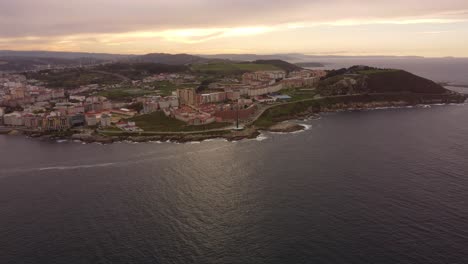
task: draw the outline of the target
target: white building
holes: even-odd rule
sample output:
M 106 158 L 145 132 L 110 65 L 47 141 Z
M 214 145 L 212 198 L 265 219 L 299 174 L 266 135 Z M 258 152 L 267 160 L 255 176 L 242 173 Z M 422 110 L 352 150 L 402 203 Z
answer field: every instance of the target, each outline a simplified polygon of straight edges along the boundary
M 24 121 L 22 117 L 22 114 L 18 112 L 14 112 L 12 113 L 3 115 L 4 125 L 11 126 L 22 126 L 24 125 Z
M 277 85 L 264 87 L 254 88 L 252 88 L 248 90 L 248 94 L 250 97 L 254 97 L 256 96 L 279 92 L 283 87 L 282 83 Z
M 80 102 L 84 102 L 86 99 L 86 97 L 85 96 L 71 95 L 70 95 L 69 99 L 71 100 L 75 100 Z
M 163 110 L 171 108 L 178 108 L 179 106 L 179 100 L 177 96 L 169 96 L 165 97 L 157 96 L 151 98 L 143 103 L 143 113 L 151 113 L 159 110 Z
M 4 109 L 0 107 L 0 125 L 3 125 L 3 119 L 4 113 Z
M 98 119 L 96 114 L 86 114 L 85 117 L 85 121 L 87 126 L 96 126 L 98 123 Z
M 111 120 L 112 122 L 111 115 L 106 114 L 102 114 L 101 116 L 100 123 L 101 127 L 110 127 L 111 125 Z

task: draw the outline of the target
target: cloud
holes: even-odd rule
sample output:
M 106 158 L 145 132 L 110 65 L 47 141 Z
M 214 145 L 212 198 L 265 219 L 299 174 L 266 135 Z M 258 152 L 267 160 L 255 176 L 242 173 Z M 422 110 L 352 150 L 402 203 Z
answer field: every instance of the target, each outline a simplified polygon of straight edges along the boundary
M 13 0 L 15 1 L 0 1 L 0 37 L 43 36 L 52 36 L 96 33 L 94 34 L 196 29 L 217 28 L 240 28 L 267 27 L 285 24 L 304 23 L 310 24 L 353 25 L 360 23 L 392 23 L 395 19 L 408 18 L 405 23 L 410 23 L 416 18 L 428 22 L 457 21 L 468 17 L 468 2 L 464 0 L 447 0 L 442 3 L 438 0 L 384 0 L 380 1 L 370 0 L 360 0 L 358 5 L 356 1 L 346 0 L 239 0 L 233 1 L 211 0 L 97 0 L 64 1 L 60 0 Z
M 460 31 L 461 26 L 455 27 L 468 21 L 468 0 L 360 0 L 358 5 L 356 0 L 238 0 L 234 1 L 212 0 L 93 0 L 68 1 L 57 0 L 0 0 L 0 49 L 33 49 L 129 52 L 141 53 L 150 51 L 185 52 L 233 50 L 246 50 L 254 52 L 266 46 L 275 46 L 280 51 L 300 51 L 318 43 L 325 45 L 335 44 L 336 50 L 349 49 L 351 37 L 345 31 L 361 32 L 363 38 L 371 41 L 381 32 L 375 28 L 398 31 L 407 28 L 415 28 L 414 32 L 429 32 Z

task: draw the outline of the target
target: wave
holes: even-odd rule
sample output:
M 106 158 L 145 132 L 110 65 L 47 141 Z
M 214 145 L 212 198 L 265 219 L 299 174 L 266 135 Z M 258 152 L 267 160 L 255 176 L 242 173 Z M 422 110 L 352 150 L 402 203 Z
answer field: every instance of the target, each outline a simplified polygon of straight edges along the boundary
M 428 104 L 424 105 L 417 105 L 418 108 L 431 108 L 431 105 L 426 105 Z
M 217 142 L 215 141 L 222 142 L 228 142 L 228 140 L 224 138 L 214 138 L 210 139 L 206 139 L 201 142 Z
M 48 167 L 38 168 L 37 170 L 41 171 L 54 170 L 71 170 L 87 168 L 88 168 L 107 167 L 115 165 L 115 163 L 103 163 L 99 164 L 82 165 L 68 166 L 60 166 Z
M 312 127 L 312 125 L 308 124 L 298 124 L 305 127 L 304 128 L 303 130 L 306 131 L 311 129 Z

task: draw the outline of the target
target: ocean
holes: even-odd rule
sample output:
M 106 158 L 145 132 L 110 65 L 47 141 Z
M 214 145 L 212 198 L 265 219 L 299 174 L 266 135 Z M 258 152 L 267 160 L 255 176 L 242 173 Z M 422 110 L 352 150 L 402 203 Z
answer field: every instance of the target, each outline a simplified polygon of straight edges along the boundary
M 337 69 L 346 67 L 350 67 L 354 65 L 364 65 L 382 68 L 387 68 L 402 69 L 412 73 L 432 80 L 436 82 L 445 83 L 449 83 L 466 86 L 468 87 L 468 58 L 425 58 L 391 57 L 384 58 L 382 57 L 350 57 L 346 58 L 320 57 L 313 60 L 322 63 L 326 66 L 322 69 Z
M 0 263 L 269 263 L 377 263 L 381 264 L 410 263 L 465 263 L 468 258 L 468 105 L 446 105 L 440 106 L 406 108 L 324 114 L 319 120 L 298 121 L 308 126 L 307 131 L 287 134 L 264 133 L 257 139 L 234 142 L 215 140 L 182 144 L 159 142 L 146 143 L 84 144 L 77 142 L 49 142 L 17 136 L 0 136 Z

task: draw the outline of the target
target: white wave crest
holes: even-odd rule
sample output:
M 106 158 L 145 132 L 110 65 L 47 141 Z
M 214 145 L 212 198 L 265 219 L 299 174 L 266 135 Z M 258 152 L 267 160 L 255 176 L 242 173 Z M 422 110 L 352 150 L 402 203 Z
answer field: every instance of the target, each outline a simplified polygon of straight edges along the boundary
M 257 141 L 263 141 L 268 139 L 268 137 L 266 135 L 262 134 L 261 134 L 254 139 Z
M 82 165 L 68 166 L 61 166 L 47 167 L 36 169 L 40 171 L 55 170 L 68 170 L 83 169 L 90 168 L 103 167 L 107 167 L 115 165 L 115 163 L 103 163 L 99 164 Z

